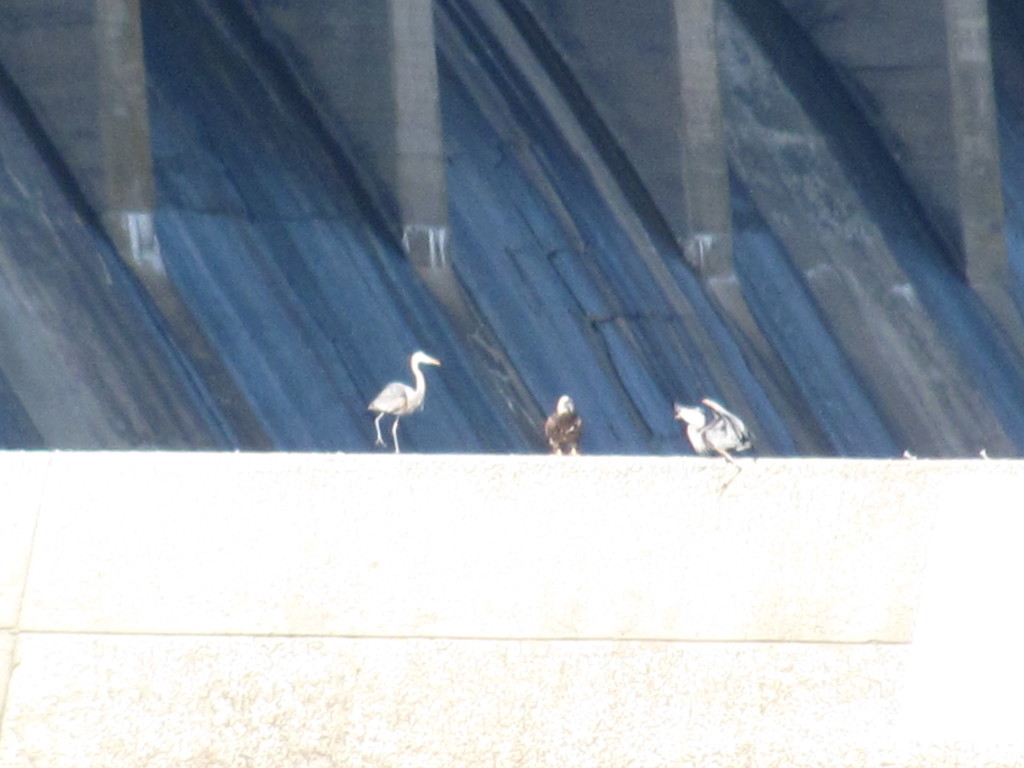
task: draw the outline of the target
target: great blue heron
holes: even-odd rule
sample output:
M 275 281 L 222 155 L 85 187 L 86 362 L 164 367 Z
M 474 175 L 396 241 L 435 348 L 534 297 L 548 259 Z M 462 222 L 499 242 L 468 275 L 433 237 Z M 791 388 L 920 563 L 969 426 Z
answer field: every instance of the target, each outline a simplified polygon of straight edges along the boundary
M 674 419 L 687 423 L 686 433 L 692 447 L 698 454 L 705 455 L 716 453 L 722 456 L 730 463 L 735 464 L 729 451 L 744 451 L 750 449 L 753 444 L 752 437 L 740 418 L 709 398 L 700 401 L 712 411 L 710 421 L 706 412 L 699 406 L 685 406 L 678 403 L 674 404 Z
M 579 451 L 579 443 L 583 426 L 582 419 L 575 410 L 573 400 L 567 395 L 563 395 L 558 398 L 554 411 L 547 419 L 545 423 L 545 434 L 553 453 L 557 455 L 563 455 L 563 448 L 573 455 L 577 455 Z
M 380 429 L 380 423 L 383 417 L 389 414 L 395 417 L 391 432 L 396 453 L 400 453 L 397 433 L 400 417 L 416 412 L 422 408 L 426 391 L 425 377 L 420 368 L 422 364 L 441 366 L 440 361 L 422 351 L 415 351 L 410 358 L 410 367 L 414 376 L 415 388 L 400 382 L 392 382 L 387 384 L 368 406 L 368 410 L 378 413 L 374 422 L 376 433 L 376 445 L 385 445 Z

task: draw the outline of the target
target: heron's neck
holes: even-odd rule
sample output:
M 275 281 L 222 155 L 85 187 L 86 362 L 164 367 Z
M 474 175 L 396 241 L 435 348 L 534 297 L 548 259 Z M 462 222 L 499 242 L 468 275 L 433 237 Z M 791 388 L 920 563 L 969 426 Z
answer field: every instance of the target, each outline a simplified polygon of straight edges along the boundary
M 418 362 L 411 367 L 414 379 L 414 388 L 417 393 L 421 393 L 425 392 L 426 386 L 426 382 L 425 377 L 420 368 L 420 363 Z

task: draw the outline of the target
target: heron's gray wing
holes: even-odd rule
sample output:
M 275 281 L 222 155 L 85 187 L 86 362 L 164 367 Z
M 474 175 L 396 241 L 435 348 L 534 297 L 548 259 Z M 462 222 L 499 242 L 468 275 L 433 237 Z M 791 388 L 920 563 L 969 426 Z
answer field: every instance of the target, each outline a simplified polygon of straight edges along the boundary
M 701 402 L 717 414 L 718 414 L 724 417 L 730 417 L 733 419 L 739 419 L 735 415 L 723 406 L 710 398 L 703 398 Z
M 737 446 L 737 450 L 744 451 L 752 448 L 754 442 L 752 433 L 748 430 L 743 422 L 737 419 L 737 430 L 739 439 L 739 443 Z
M 721 414 L 723 419 L 729 423 L 730 430 L 733 432 L 735 441 L 735 449 L 742 451 L 751 448 L 753 443 L 752 436 L 743 421 L 736 415 L 727 411 Z
M 750 435 L 742 421 L 738 417 L 724 410 L 717 412 L 713 422 L 709 425 L 705 434 L 708 442 L 712 447 L 727 450 L 745 450 L 751 447 Z
M 387 413 L 398 413 L 407 407 L 409 395 L 411 388 L 400 382 L 393 382 L 386 385 L 383 389 L 368 406 L 369 410 Z
M 723 420 L 728 423 L 728 429 L 731 431 L 735 445 L 738 450 L 746 450 L 752 446 L 752 436 L 743 421 L 736 415 L 715 401 L 709 398 L 705 398 L 701 401 L 712 410 Z

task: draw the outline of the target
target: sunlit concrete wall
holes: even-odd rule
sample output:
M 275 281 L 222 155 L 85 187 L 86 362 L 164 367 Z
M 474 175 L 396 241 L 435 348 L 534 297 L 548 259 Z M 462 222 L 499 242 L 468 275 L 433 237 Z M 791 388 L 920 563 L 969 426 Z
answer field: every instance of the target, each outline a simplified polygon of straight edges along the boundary
M 72 174 L 79 190 L 124 259 L 141 272 L 161 274 L 163 266 L 153 229 L 152 214 L 154 197 L 139 6 L 138 0 L 10 0 L 4 4 L 0 36 L 0 66 L 13 80 L 54 150 Z
M 8 498 L 0 511 L 0 766 L 185 766 L 768 765 L 1020 765 L 1024 747 L 1015 743 L 1024 703 L 999 694 L 1020 689 L 1024 671 L 1014 664 L 1016 587 L 1024 573 L 1014 560 L 1022 465 L 1016 462 L 744 460 L 738 473 L 722 462 L 689 458 L 212 454 L 38 454 L 0 455 Z
M 675 237 L 680 248 L 703 278 L 732 272 L 728 178 L 715 48 L 715 3 L 710 0 L 662 0 L 631 6 L 609 0 L 568 0 L 556 4 L 535 0 L 525 0 L 525 5 L 557 49 L 641 179 Z
M 419 266 L 438 267 L 447 264 L 448 210 L 433 22 L 433 0 L 395 0 L 384 3 L 342 2 L 335 0 L 281 0 L 250 2 L 245 6 L 283 55 L 310 98 L 330 135 L 344 148 L 387 224 L 394 228 L 410 258 Z

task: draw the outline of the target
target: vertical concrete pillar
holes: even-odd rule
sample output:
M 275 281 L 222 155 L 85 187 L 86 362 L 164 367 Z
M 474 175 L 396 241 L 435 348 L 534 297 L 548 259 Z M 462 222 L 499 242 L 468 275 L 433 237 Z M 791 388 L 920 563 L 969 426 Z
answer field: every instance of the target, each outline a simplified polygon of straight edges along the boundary
M 705 277 L 731 272 L 731 235 L 727 171 L 717 73 L 713 0 L 661 0 L 633 5 L 611 0 L 566 0 L 555 5 L 539 0 L 522 0 L 558 50 L 601 117 L 611 131 L 688 259 Z
M 781 0 L 795 18 L 809 32 L 819 49 L 854 85 L 864 111 L 872 121 L 921 203 L 933 226 L 946 243 L 965 276 L 1012 338 L 1023 328 L 1007 292 L 1008 269 L 1003 227 L 1003 207 L 986 0 L 908 0 L 898 3 L 834 0 L 811 4 L 797 0 Z
M 366 189 L 416 266 L 439 267 L 448 263 L 448 216 L 433 19 L 433 0 L 392 0 L 370 3 L 359 0 L 271 0 L 246 4 L 253 16 L 282 52 L 333 137 L 352 159 Z
M 968 281 L 1004 326 L 1020 331 L 1020 320 L 1008 290 L 1010 275 L 1005 241 L 996 114 L 986 0 L 944 0 L 947 27 L 950 82 L 950 108 L 959 210 L 959 248 L 965 259 L 965 270 Z
M 750 364 L 775 404 L 783 404 L 795 414 L 804 410 L 803 399 L 787 369 L 749 311 L 734 269 L 728 167 L 718 65 L 717 0 L 656 0 L 639 5 L 611 0 L 564 0 L 556 4 L 535 0 L 505 3 L 525 8 L 558 54 L 628 162 L 627 169 L 618 158 L 602 157 L 629 195 L 627 176 L 634 171 L 691 267 L 700 278 L 724 319 L 736 330 Z M 787 425 L 799 450 L 811 454 L 828 450 L 827 438 L 804 418 L 795 415 Z M 669 300 L 685 317 L 687 300 L 668 287 Z M 716 360 L 721 353 L 708 344 L 706 360 Z M 661 283 L 667 287 L 675 281 L 662 270 Z M 630 204 L 642 207 L 647 201 L 635 194 Z M 580 121 L 591 119 L 587 110 L 579 110 Z M 738 390 L 732 394 L 734 404 L 744 397 Z M 718 381 L 728 381 L 727 373 L 718 373 Z
M 950 84 L 950 111 L 959 208 L 959 243 L 966 260 L 966 272 L 969 279 L 983 281 L 1006 272 L 1006 261 L 996 122 L 996 115 L 989 40 L 986 0 L 944 0 Z
M 99 142 L 105 166 L 101 213 L 104 224 L 118 251 L 138 269 L 163 274 L 164 270 L 156 239 L 153 220 L 154 192 L 140 14 L 138 0 L 96 0 L 97 71 L 99 96 Z
M 418 267 L 438 268 L 447 265 L 448 208 L 440 114 L 440 101 L 432 0 L 390 0 L 390 5 L 394 68 L 393 89 L 395 107 L 394 144 L 397 165 L 394 183 L 401 218 L 403 247 Z
M 723 276 L 732 273 L 731 209 L 715 36 L 715 0 L 674 0 L 678 52 L 681 111 L 680 131 L 682 136 L 681 169 L 685 224 L 676 237 L 682 236 L 686 257 L 704 277 Z
M 195 367 L 216 404 L 227 434 L 238 444 L 252 448 L 270 447 L 264 432 L 165 272 L 153 224 L 154 191 L 139 0 L 5 0 L 0 28 L 0 61 L 28 103 L 31 112 L 119 253 L 145 287 L 185 355 Z
M 0 60 L 69 169 L 90 207 L 99 217 L 120 254 L 137 268 L 163 272 L 152 226 L 153 188 L 139 4 L 137 0 L 4 0 L 5 23 L 0 26 Z

